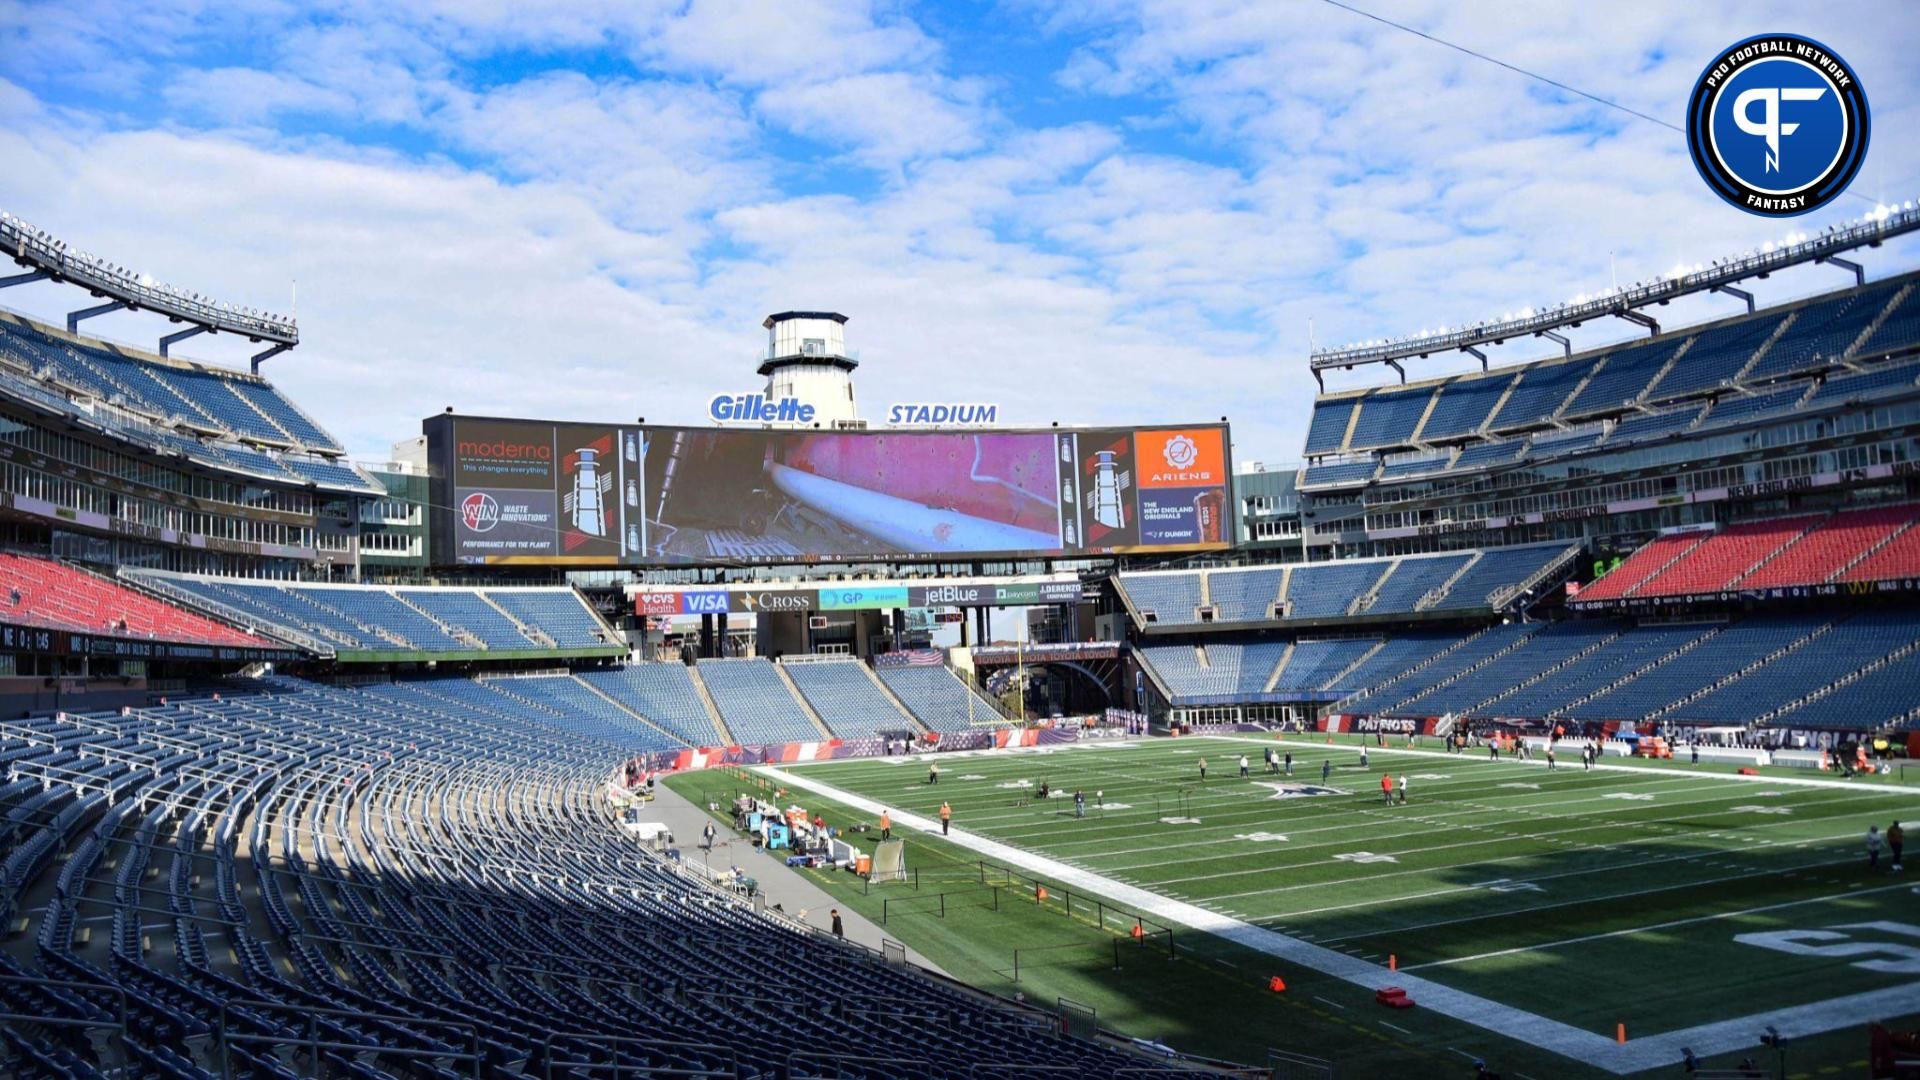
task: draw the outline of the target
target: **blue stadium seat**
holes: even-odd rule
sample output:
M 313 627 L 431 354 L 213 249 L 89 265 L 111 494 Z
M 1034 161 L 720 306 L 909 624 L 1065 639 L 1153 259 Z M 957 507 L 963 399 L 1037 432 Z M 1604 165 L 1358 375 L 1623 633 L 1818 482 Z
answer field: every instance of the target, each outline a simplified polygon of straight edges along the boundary
M 696 669 L 728 729 L 740 744 L 769 744 L 820 740 L 827 737 L 814 725 L 770 661 L 763 659 L 718 659 L 701 661 Z
M 782 667 L 806 700 L 837 737 L 857 738 L 880 734 L 898 735 L 912 731 L 912 719 L 889 699 L 859 659 L 850 658 L 783 662 Z
M 940 732 L 957 732 L 1005 724 L 995 707 L 942 664 L 881 666 L 875 672 L 894 694 L 930 729 Z
M 1518 377 L 1515 372 L 1505 371 L 1488 376 L 1465 376 L 1445 384 L 1440 388 L 1438 399 L 1420 432 L 1421 441 L 1427 442 L 1479 433 L 1496 405 Z
M 1316 401 L 1304 453 L 1310 456 L 1337 452 L 1344 447 L 1348 428 L 1359 397 L 1349 397 L 1340 399 Z
M 1762 345 L 1774 334 L 1787 316 L 1777 313 L 1763 313 L 1699 332 L 1693 336 L 1687 350 L 1665 376 L 1652 386 L 1647 396 L 1648 401 L 1666 401 L 1687 395 L 1729 387 Z
M 1552 362 L 1532 365 L 1522 369 L 1518 382 L 1511 394 L 1491 417 L 1488 430 L 1503 431 L 1539 426 L 1557 413 L 1596 364 L 1594 357 L 1564 362 Z
M 700 698 L 687 667 L 678 663 L 642 663 L 613 668 L 584 671 L 577 674 L 580 679 L 658 725 L 678 734 L 690 745 L 711 746 L 725 743 Z
M 1411 442 L 1414 431 L 1433 396 L 1434 387 L 1428 386 L 1414 389 L 1376 391 L 1361 399 L 1359 419 L 1354 422 L 1347 449 L 1356 450 L 1406 445 Z
M 1197 609 L 1200 604 L 1200 576 L 1198 572 L 1149 572 L 1137 574 L 1123 572 L 1115 580 L 1131 599 L 1135 608 L 1145 617 L 1149 612 L 1154 616 L 1151 621 L 1161 625 L 1185 625 L 1198 623 Z

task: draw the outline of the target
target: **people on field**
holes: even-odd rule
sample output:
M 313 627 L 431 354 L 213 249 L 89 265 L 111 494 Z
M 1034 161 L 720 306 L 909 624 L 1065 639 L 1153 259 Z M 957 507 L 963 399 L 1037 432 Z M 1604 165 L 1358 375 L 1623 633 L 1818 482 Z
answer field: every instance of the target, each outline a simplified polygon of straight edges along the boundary
M 702 849 L 709 852 L 713 849 L 717 832 L 715 825 L 710 821 L 704 825 L 702 832 Z
M 1325 783 L 1330 779 L 1331 763 L 1330 759 L 1323 760 L 1322 771 L 1322 782 Z
M 1364 744 L 1360 748 L 1360 764 L 1361 768 L 1365 769 L 1369 767 L 1369 758 L 1368 749 Z
M 1394 782 L 1391 774 L 1383 773 L 1380 783 L 1384 801 L 1389 805 L 1393 804 Z
M 1200 780 L 1203 782 L 1207 779 L 1207 765 L 1206 761 L 1203 757 L 1198 759 L 1198 768 Z
M 1902 872 L 1904 833 L 1899 821 L 1893 821 L 1886 831 L 1885 836 L 1890 856 L 1890 869 L 1894 872 Z
M 1074 793 L 1075 815 L 1078 818 L 1084 818 L 1086 811 L 1086 799 L 1082 790 L 1076 790 Z
M 887 810 L 883 809 L 880 819 L 881 837 L 882 841 L 891 839 L 891 821 L 890 814 Z
M 1408 778 L 1404 773 L 1399 777 L 1398 786 L 1398 802 L 1404 805 L 1407 801 Z
M 1277 774 L 1279 770 L 1278 756 L 1274 748 L 1268 747 L 1263 750 L 1263 759 L 1267 774 Z
M 1250 776 L 1249 761 L 1246 755 L 1242 754 L 1239 758 L 1238 765 L 1240 778 L 1245 779 Z
M 949 835 L 952 812 L 950 805 L 947 802 L 943 801 L 939 809 L 939 815 L 941 820 L 942 836 Z
M 1546 749 L 1546 758 L 1549 771 L 1557 771 L 1556 750 L 1551 742 Z
M 1875 869 L 1879 868 L 1879 862 L 1883 844 L 1883 840 L 1877 826 L 1870 825 L 1866 833 L 1865 843 L 1868 859 L 1868 869 Z
M 830 911 L 831 923 L 831 933 L 837 938 L 845 939 L 842 917 L 836 908 Z
M 931 785 L 938 785 L 940 771 L 938 763 L 935 762 L 930 765 L 929 771 L 928 782 Z
M 1291 777 L 1293 774 L 1293 756 L 1289 750 L 1284 756 L 1284 771 L 1285 775 Z
M 1038 788 L 1038 798 L 1044 801 L 1050 797 L 1050 788 L 1048 780 L 1043 778 Z

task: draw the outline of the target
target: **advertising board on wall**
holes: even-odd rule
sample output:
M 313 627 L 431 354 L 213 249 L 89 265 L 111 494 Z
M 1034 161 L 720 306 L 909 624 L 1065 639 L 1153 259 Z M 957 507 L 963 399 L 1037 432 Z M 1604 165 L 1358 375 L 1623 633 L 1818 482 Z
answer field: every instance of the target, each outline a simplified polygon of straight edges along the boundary
M 1220 424 L 1159 428 L 1023 431 L 991 430 L 828 431 L 642 427 L 469 417 L 448 414 L 424 422 L 442 526 L 434 530 L 436 564 L 600 566 L 727 565 L 882 559 L 931 561 L 962 556 L 1046 556 L 1225 549 L 1232 535 L 1228 431 Z M 824 591 L 815 609 L 906 605 L 904 597 L 836 597 Z M 996 598 L 992 603 L 1064 602 L 1035 599 Z

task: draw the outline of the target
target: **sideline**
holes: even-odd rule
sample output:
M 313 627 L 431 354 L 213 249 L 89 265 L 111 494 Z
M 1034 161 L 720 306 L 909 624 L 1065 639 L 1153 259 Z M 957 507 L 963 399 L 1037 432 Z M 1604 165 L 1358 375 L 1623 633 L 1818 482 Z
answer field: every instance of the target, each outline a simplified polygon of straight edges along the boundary
M 1594 765 L 1593 770 L 1635 773 L 1646 775 L 1679 776 L 1695 779 L 1796 786 L 1913 797 L 1920 797 L 1920 787 L 1900 785 L 1859 784 L 1844 780 L 1793 777 L 1770 774 L 1748 776 L 1735 773 L 1682 771 L 1678 769 L 1606 763 L 1603 756 L 1602 762 Z M 1320 747 L 1323 751 L 1328 744 L 1304 739 L 1275 738 L 1263 739 L 1242 735 L 1223 735 L 1192 736 L 1192 738 L 1259 745 L 1287 744 Z M 1388 746 L 1366 746 L 1368 752 L 1452 760 L 1471 755 L 1468 750 L 1455 755 L 1443 751 Z M 1521 759 L 1508 755 L 1498 762 L 1545 769 L 1545 758 Z M 1560 762 L 1561 769 L 1578 768 L 1577 756 L 1573 762 Z M 1359 748 L 1357 743 L 1334 743 L 1335 748 Z M 1496 764 L 1489 759 L 1480 757 L 1479 762 Z
M 1519 1040 L 1621 1076 L 1682 1061 L 1683 1046 L 1706 1058 L 1753 1044 L 1754 1033 L 1770 1023 L 1792 1038 L 1856 1025 L 1862 1017 L 1895 1015 L 1913 1011 L 1920 999 L 1920 983 L 1897 986 L 1648 1036 L 1617 1044 L 1612 1038 L 1401 971 L 1391 973 L 1374 963 L 1130 885 L 956 827 L 946 841 L 983 856 L 1102 895 L 1168 921 L 1203 931 L 1263 954 L 1326 974 L 1366 989 L 1398 984 L 1424 1006 L 1508 1039 L 1525 1032 Z M 805 776 L 806 770 L 763 765 L 752 767 L 755 772 L 875 815 L 884 807 L 878 801 Z M 897 825 L 937 834 L 937 821 L 896 808 L 891 814 Z M 1372 748 L 1427 757 L 1450 757 L 1442 752 Z M 1599 766 L 1628 772 L 1669 773 L 1663 770 L 1616 766 Z M 1225 736 L 1204 737 L 1272 745 L 1272 741 Z

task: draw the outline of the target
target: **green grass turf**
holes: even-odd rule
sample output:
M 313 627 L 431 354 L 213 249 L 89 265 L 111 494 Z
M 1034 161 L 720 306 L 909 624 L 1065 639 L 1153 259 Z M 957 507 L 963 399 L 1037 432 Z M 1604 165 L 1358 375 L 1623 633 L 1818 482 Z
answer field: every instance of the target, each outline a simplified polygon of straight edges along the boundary
M 1869 971 L 1852 961 L 1788 954 L 1732 941 L 1737 934 L 1883 920 L 1914 922 L 1914 894 L 1883 874 L 1866 873 L 1860 837 L 1869 821 L 1883 826 L 1914 802 L 1874 780 L 1840 791 L 1705 779 L 1687 765 L 1652 773 L 1584 772 L 1563 760 L 1558 771 L 1470 755 L 1434 757 L 1373 753 L 1372 770 L 1360 770 L 1356 746 L 1295 741 L 1296 781 L 1317 783 L 1323 759 L 1335 763 L 1331 785 L 1349 794 L 1279 799 L 1260 783 L 1260 743 L 1189 739 L 1134 748 L 944 757 L 942 785 L 928 788 L 921 764 L 871 760 L 806 766 L 806 776 L 930 817 L 945 797 L 959 826 L 1167 896 L 1374 960 L 1392 954 L 1420 975 L 1598 1032 L 1649 1033 L 1914 981 L 1910 974 Z M 1225 1032 L 1215 995 L 1166 976 L 1113 982 L 1110 959 L 1073 969 L 1073 997 L 1104 1002 L 1103 1023 L 1200 1051 L 1249 1059 L 1255 1041 L 1314 1052 L 1284 1035 L 1301 1017 L 1249 1035 Z M 962 978 L 1005 992 L 992 978 L 1019 939 L 1041 941 L 1062 931 L 1002 910 L 964 919 L 909 917 L 888 928 Z M 1355 1023 L 1398 1044 L 1360 1051 L 1422 1053 L 1451 1046 L 1488 1053 L 1485 1034 L 1415 1011 L 1390 1020 L 1417 1033 L 1410 1039 L 1379 1031 L 1370 1004 L 1307 972 L 1283 972 L 1296 990 L 1286 1000 L 1348 1004 L 1311 1020 L 1336 1030 Z M 1261 987 L 1270 961 L 1188 932 L 1180 940 L 1237 988 Z M 971 857 L 930 837 L 913 837 L 909 863 L 955 884 L 979 877 Z M 1043 779 L 1059 791 L 1102 791 L 1108 808 L 1076 821 L 1066 799 L 1039 805 L 1016 783 Z M 1376 783 L 1383 765 L 1412 778 L 1410 806 L 1383 806 Z M 1842 1063 L 1858 1057 L 1859 1038 L 1835 1035 L 1821 1055 Z M 1534 1076 L 1569 1075 L 1563 1061 L 1536 1061 Z M 1242 782 L 1232 765 L 1244 748 L 1256 774 Z M 1203 786 L 1194 761 L 1204 755 L 1212 767 Z M 1122 994 L 1097 988 L 1141 982 Z

